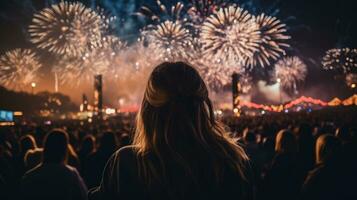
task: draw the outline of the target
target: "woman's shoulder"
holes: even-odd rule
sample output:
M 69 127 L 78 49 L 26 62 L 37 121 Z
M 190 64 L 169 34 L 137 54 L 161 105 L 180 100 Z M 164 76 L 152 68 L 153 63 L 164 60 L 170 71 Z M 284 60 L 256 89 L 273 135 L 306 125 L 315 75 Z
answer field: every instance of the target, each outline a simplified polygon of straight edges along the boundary
M 123 158 L 130 157 L 134 157 L 136 153 L 135 154 L 136 150 L 135 152 L 135 146 L 131 145 L 130 146 L 126 146 L 119 149 L 115 152 L 114 153 L 112 156 L 113 157 L 118 157 Z
M 136 157 L 136 150 L 135 146 L 129 145 L 131 146 L 126 146 L 119 149 L 113 153 L 108 162 L 109 163 L 114 163 L 118 164 L 120 161 L 121 165 L 125 164 L 129 164 L 129 165 L 133 162 L 131 161 L 135 161 Z

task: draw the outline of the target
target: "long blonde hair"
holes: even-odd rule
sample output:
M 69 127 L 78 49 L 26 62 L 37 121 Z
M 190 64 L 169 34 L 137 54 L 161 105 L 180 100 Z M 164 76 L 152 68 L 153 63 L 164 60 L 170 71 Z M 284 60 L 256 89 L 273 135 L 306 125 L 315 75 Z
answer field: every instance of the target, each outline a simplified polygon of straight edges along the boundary
M 199 171 L 209 170 L 207 172 L 213 174 L 218 182 L 222 179 L 224 171 L 228 166 L 243 178 L 241 180 L 248 180 L 246 170 L 248 158 L 243 149 L 227 134 L 222 125 L 215 120 L 212 104 L 208 96 L 208 91 L 206 86 L 199 74 L 194 68 L 187 64 L 182 62 L 174 63 L 162 63 L 154 69 L 149 79 L 145 93 L 137 119 L 136 131 L 133 143 L 137 151 L 141 173 L 148 182 L 153 178 L 164 180 L 172 177 L 168 163 L 173 162 L 184 171 L 184 173 L 194 178 Z M 160 164 L 159 166 L 153 165 L 146 157 L 147 154 L 155 155 Z

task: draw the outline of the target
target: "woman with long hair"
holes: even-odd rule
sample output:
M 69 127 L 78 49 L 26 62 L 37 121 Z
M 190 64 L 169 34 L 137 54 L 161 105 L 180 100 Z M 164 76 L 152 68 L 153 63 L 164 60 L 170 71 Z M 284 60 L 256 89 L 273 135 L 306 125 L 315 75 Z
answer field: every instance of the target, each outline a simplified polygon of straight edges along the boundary
M 225 131 L 221 124 L 215 120 L 212 104 L 209 98 L 207 87 L 197 71 L 188 64 L 181 62 L 175 63 L 162 63 L 154 69 L 149 79 L 137 119 L 136 131 L 132 146 L 122 148 L 110 158 L 105 168 L 100 186 L 92 190 L 89 194 L 90 199 L 218 199 L 232 198 L 241 199 L 253 199 L 252 179 L 248 158 L 244 151 Z
M 28 171 L 23 177 L 21 183 L 21 190 L 19 199 L 33 199 L 44 200 L 50 199 L 73 200 L 87 200 L 87 188 L 77 170 L 67 164 L 69 139 L 68 138 L 68 133 L 60 129 L 54 129 L 46 135 L 44 142 L 44 146 L 42 158 L 42 162 L 34 168 Z

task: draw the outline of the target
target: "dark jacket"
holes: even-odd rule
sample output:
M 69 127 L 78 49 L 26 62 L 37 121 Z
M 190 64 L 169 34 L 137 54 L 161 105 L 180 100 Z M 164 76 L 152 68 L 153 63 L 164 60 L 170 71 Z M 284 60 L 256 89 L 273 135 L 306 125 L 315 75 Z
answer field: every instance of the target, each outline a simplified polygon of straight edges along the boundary
M 206 176 L 207 180 L 198 180 L 200 184 L 194 184 L 191 178 L 184 174 L 180 170 L 176 170 L 177 165 L 170 165 L 175 172 L 176 183 L 175 181 L 171 187 L 154 180 L 150 186 L 147 186 L 139 175 L 139 171 L 136 153 L 134 151 L 133 147 L 125 147 L 116 152 L 109 160 L 104 170 L 102 180 L 100 186 L 94 189 L 89 192 L 89 199 L 101 199 L 110 200 L 119 199 L 123 200 L 128 199 L 132 200 L 159 199 L 196 199 L 226 199 L 230 198 L 241 199 L 252 199 L 253 195 L 253 189 L 250 184 L 246 184 L 238 174 L 231 172 L 227 172 L 224 177 L 222 183 L 216 184 L 212 181 L 212 177 Z M 150 159 L 154 165 L 158 165 L 158 160 L 149 155 L 146 159 Z M 206 166 L 197 166 L 202 168 Z M 174 190 L 174 193 L 170 193 Z

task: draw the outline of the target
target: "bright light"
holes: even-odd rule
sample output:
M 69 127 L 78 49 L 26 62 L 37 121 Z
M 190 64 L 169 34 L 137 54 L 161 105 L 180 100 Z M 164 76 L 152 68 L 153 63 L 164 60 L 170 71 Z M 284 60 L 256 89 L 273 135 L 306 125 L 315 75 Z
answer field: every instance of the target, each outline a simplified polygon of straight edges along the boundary
M 350 85 L 352 86 L 351 87 L 352 89 L 356 88 L 356 84 L 354 83 Z
M 115 109 L 111 108 L 107 108 L 105 111 L 106 114 L 108 115 L 115 114 Z
M 35 88 L 36 87 L 36 83 L 34 82 L 32 82 L 31 85 L 32 88 Z
M 238 108 L 234 108 L 233 111 L 234 113 L 238 113 L 239 112 Z
M 265 115 L 263 114 L 267 113 L 263 110 L 261 112 L 261 114 Z
M 277 83 L 280 83 L 281 81 L 281 79 L 279 77 L 277 80 Z
M 16 111 L 12 114 L 15 116 L 22 116 L 24 114 L 20 111 Z

